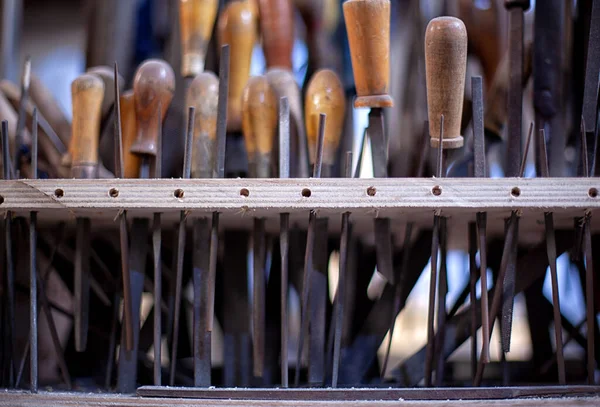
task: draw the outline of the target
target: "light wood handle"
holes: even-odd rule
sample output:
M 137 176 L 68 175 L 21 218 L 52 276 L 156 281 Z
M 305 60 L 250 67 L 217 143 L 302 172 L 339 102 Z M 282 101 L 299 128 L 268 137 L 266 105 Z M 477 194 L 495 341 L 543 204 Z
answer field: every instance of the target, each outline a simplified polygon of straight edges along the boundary
M 330 165 L 334 164 L 336 155 L 344 125 L 346 102 L 344 89 L 340 79 L 336 73 L 330 70 L 320 70 L 311 79 L 308 85 L 305 102 L 305 117 L 308 143 L 310 155 L 311 163 L 315 162 L 319 125 L 319 116 L 322 112 L 327 115 L 324 139 L 323 160 L 324 164 Z
M 204 71 L 205 60 L 208 46 L 210 42 L 216 18 L 218 6 L 218 0 L 180 0 L 180 24 L 182 47 L 182 77 L 194 77 Z
M 192 82 L 188 90 L 186 98 L 186 106 L 191 106 L 195 107 L 194 133 L 193 137 L 192 154 L 191 174 L 193 178 L 210 178 L 212 174 L 216 141 L 217 123 L 219 80 L 215 74 L 211 72 L 203 72 L 197 76 Z
M 106 66 L 99 66 L 88 69 L 87 73 L 92 74 L 97 76 L 104 82 L 105 88 L 105 94 L 103 99 L 101 113 L 103 118 L 107 115 L 114 104 L 114 69 L 110 67 Z M 122 76 L 119 75 L 118 81 L 120 91 L 123 91 L 125 82 Z
M 430 139 L 432 147 L 437 147 L 439 143 L 441 115 L 444 115 L 443 149 L 461 148 L 463 144 L 463 137 L 460 135 L 465 83 L 467 52 L 467 34 L 465 26 L 461 20 L 453 17 L 439 17 L 430 21 L 426 29 L 425 42 L 426 73 Z
M 257 17 L 254 6 L 250 2 L 244 1 L 233 1 L 228 4 L 220 18 L 218 27 L 219 35 L 219 42 L 221 46 L 226 44 L 230 44 L 230 62 L 231 60 L 229 83 L 227 123 L 227 130 L 232 132 L 242 130 L 242 95 L 250 74 L 250 68 L 253 49 L 256 42 L 257 30 Z
M 141 159 L 139 155 L 131 153 L 131 147 L 137 136 L 137 125 L 135 107 L 135 100 L 133 90 L 129 90 L 122 93 L 120 99 L 122 135 L 123 153 L 123 169 L 125 178 L 138 178 Z
M 89 74 L 83 74 L 74 80 L 71 85 L 73 114 L 71 147 L 72 161 L 72 176 L 78 178 L 89 178 L 94 176 L 98 162 L 98 144 L 99 140 L 102 102 L 104 97 L 104 83 L 97 76 Z
M 390 46 L 390 0 L 349 0 L 343 4 L 343 9 L 350 49 L 357 97 L 353 105 L 358 108 L 363 107 L 380 108 L 393 107 L 393 100 L 389 94 L 389 82 L 390 68 L 389 64 Z
M 261 31 L 266 63 L 268 68 L 277 67 L 292 69 L 292 53 L 294 41 L 294 9 L 291 0 L 259 0 L 260 20 Z
M 137 137 L 134 143 L 131 147 L 131 152 L 138 154 L 143 154 L 156 156 L 157 152 L 158 129 L 159 122 L 157 114 L 161 115 L 161 123 L 169 107 L 173 97 L 175 89 L 175 76 L 171 67 L 167 62 L 160 60 L 148 60 L 139 67 L 135 75 L 133 85 L 137 125 Z M 161 112 L 158 111 L 160 105 Z
M 271 157 L 275 139 L 277 134 L 278 118 L 278 99 L 275 94 L 268 81 L 264 76 L 250 78 L 243 94 L 243 132 L 247 150 L 249 163 L 256 163 L 256 176 L 260 178 L 270 177 Z

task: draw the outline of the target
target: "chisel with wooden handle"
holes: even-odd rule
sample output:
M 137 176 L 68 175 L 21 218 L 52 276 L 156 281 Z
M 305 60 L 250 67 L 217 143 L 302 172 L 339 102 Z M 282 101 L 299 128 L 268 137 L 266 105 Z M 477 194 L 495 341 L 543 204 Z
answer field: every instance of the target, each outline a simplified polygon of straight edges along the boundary
M 219 0 L 179 0 L 179 11 L 182 51 L 181 75 L 185 78 L 194 78 L 204 71 L 207 50 L 210 43 L 217 14 Z
M 75 79 L 71 86 L 73 105 L 73 114 L 71 147 L 72 161 L 71 174 L 73 178 L 91 179 L 97 177 L 98 149 L 102 102 L 105 90 L 104 84 L 96 75 L 84 74 Z M 75 346 L 78 353 L 86 350 L 87 341 L 89 310 L 89 265 L 91 224 L 90 219 L 78 217 L 76 233 L 75 277 L 74 289 L 75 293 Z
M 294 43 L 294 8 L 292 4 L 292 0 L 258 0 L 260 19 L 260 27 L 261 31 L 263 48 L 265 56 L 267 68 L 279 68 L 292 70 L 292 51 Z

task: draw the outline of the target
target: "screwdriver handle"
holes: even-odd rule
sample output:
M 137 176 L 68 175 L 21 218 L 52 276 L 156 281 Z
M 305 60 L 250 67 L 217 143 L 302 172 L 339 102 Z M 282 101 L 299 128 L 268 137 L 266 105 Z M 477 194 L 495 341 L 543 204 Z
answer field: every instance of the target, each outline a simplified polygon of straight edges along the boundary
M 190 85 L 186 97 L 186 106 L 195 107 L 195 112 L 194 129 L 192 149 L 191 176 L 194 178 L 212 178 L 212 173 L 217 134 L 217 118 L 219 93 L 219 79 L 214 73 L 206 71 L 196 76 Z
M 179 10 L 182 52 L 182 77 L 194 77 L 204 71 L 205 60 L 208 46 L 210 42 L 216 18 L 218 7 L 218 0 L 179 0 L 180 7 Z
M 260 23 L 263 46 L 267 68 L 279 67 L 292 70 L 292 52 L 294 41 L 294 9 L 291 0 L 259 0 Z
M 464 24 L 460 19 L 452 17 L 438 17 L 430 21 L 426 29 L 425 42 L 426 75 L 430 138 L 431 146 L 435 148 L 439 146 L 440 127 L 440 117 L 444 115 L 443 149 L 455 149 L 463 146 L 463 138 L 460 134 L 465 84 L 467 53 L 467 32 Z
M 266 77 L 261 76 L 250 78 L 246 87 L 243 93 L 243 131 L 250 167 L 255 163 L 255 174 L 250 174 L 260 178 L 266 178 L 271 176 L 271 157 L 274 144 L 277 133 L 278 119 L 278 107 L 277 98 Z
M 124 178 L 138 178 L 139 174 L 139 169 L 141 162 L 141 156 L 131 153 L 131 147 L 136 139 L 137 135 L 137 125 L 135 107 L 135 100 L 133 90 L 129 90 L 122 93 L 120 97 L 121 120 L 122 126 L 123 160 Z
M 159 130 L 159 121 L 156 115 L 160 106 L 161 123 L 164 118 L 174 95 L 175 87 L 175 76 L 173 70 L 169 64 L 162 60 L 152 59 L 146 61 L 140 65 L 134 77 L 133 86 L 137 126 L 137 136 L 135 141 L 132 145 L 130 151 L 137 154 L 156 156 L 157 152 L 157 145 Z
M 227 130 L 232 132 L 242 130 L 242 95 L 250 74 L 250 68 L 253 49 L 256 42 L 257 32 L 257 13 L 254 5 L 247 1 L 231 1 L 226 7 L 219 20 L 218 27 L 220 45 L 230 44 L 230 59 L 231 63 L 230 70 L 227 115 Z
M 315 162 L 318 134 L 320 114 L 326 114 L 327 118 L 324 137 L 323 163 L 327 165 L 334 165 L 336 154 L 340 141 L 344 124 L 346 104 L 346 99 L 343 85 L 339 77 L 334 71 L 325 69 L 315 73 L 308 84 L 305 101 L 305 119 L 311 163 Z
M 390 0 L 350 0 L 342 4 L 348 37 L 357 96 L 353 106 L 357 108 L 365 107 L 376 108 L 393 107 L 393 100 L 389 94 L 389 80 L 390 68 L 389 64 L 390 46 L 390 19 L 391 13 Z
M 100 130 L 101 110 L 105 90 L 103 81 L 95 75 L 87 74 L 83 74 L 74 80 L 71 85 L 73 118 L 72 121 L 72 133 L 70 149 L 72 155 L 71 166 L 71 175 L 75 178 L 96 178 L 98 159 L 98 147 Z

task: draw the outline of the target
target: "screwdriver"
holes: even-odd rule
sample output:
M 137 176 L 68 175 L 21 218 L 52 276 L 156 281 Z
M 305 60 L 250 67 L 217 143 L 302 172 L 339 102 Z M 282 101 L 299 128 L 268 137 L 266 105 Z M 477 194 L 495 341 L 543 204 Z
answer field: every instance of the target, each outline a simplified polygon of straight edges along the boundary
M 207 215 L 193 220 L 193 284 L 194 290 L 193 333 L 194 387 L 209 387 L 211 383 L 211 341 L 212 333 L 206 329 L 209 317 L 208 313 L 209 265 L 209 258 L 206 249 L 210 244 L 210 224 Z M 190 84 L 186 97 L 186 106 L 195 107 L 194 129 L 192 147 L 191 178 L 213 178 L 214 152 L 216 146 L 217 116 L 219 88 L 219 80 L 214 73 L 206 71 L 198 74 Z
M 430 21 L 426 29 L 425 42 L 426 73 L 429 128 L 431 146 L 438 149 L 437 177 L 441 178 L 445 175 L 443 151 L 449 149 L 455 149 L 463 146 L 463 138 L 460 134 L 467 59 L 467 31 L 462 21 L 453 17 L 439 17 Z M 438 249 L 441 249 L 440 273 L 438 288 L 438 340 L 443 343 L 443 328 L 446 316 L 446 277 L 445 263 L 447 218 L 441 215 L 441 210 L 436 210 L 434 216 L 431 259 L 431 266 L 427 334 L 427 347 L 425 371 L 425 386 L 431 386 L 431 374 L 435 352 L 434 331 L 435 298 L 438 256 Z M 436 377 L 437 386 L 441 385 L 443 377 L 443 352 L 438 348 L 439 356 Z M 443 192 L 438 185 L 431 191 L 435 196 Z
M 72 156 L 71 171 L 72 178 L 92 179 L 97 177 L 98 149 L 102 101 L 104 96 L 104 83 L 96 75 L 84 74 L 75 79 L 71 86 L 73 105 L 72 135 L 70 147 Z M 78 352 L 86 351 L 87 341 L 89 310 L 89 262 L 91 230 L 91 221 L 87 218 L 78 217 L 76 231 L 75 282 L 74 286 L 75 294 L 75 347 Z
M 249 163 L 254 163 L 254 174 L 250 173 L 250 177 L 263 178 L 270 178 L 272 174 L 272 152 L 277 133 L 278 119 L 278 109 L 276 96 L 264 75 L 250 78 L 244 91 L 242 104 L 243 118 L 242 123 L 244 138 L 246 144 Z M 266 312 L 266 252 L 267 254 L 265 227 L 266 218 L 254 218 L 253 247 L 253 307 L 252 311 L 253 329 L 253 372 L 255 378 L 263 378 L 264 372 Z

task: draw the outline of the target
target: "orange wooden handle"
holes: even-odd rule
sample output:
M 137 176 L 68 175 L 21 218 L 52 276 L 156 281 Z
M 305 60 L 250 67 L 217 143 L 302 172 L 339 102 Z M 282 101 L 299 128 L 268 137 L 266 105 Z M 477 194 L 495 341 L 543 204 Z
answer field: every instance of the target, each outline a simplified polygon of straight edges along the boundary
M 137 178 L 139 175 L 139 169 L 141 162 L 141 156 L 131 153 L 130 149 L 137 136 L 137 125 L 135 107 L 135 100 L 133 90 L 129 90 L 121 94 L 120 101 L 121 114 L 122 132 L 123 156 L 123 161 L 124 178 Z
M 193 137 L 192 158 L 191 174 L 193 178 L 211 178 L 214 159 L 214 148 L 216 141 L 218 101 L 219 80 L 215 74 L 211 72 L 203 72 L 197 76 L 191 83 L 186 96 L 186 106 L 191 106 L 195 107 L 194 133 Z
M 259 0 L 260 20 L 261 31 L 266 62 L 268 68 L 277 67 L 292 69 L 292 54 L 294 39 L 294 23 L 293 6 L 290 0 Z
M 104 84 L 102 80 L 95 75 L 87 74 L 83 74 L 74 80 L 71 85 L 73 114 L 72 127 L 71 151 L 72 157 L 72 168 L 79 167 L 84 167 L 95 168 L 98 163 L 98 146 L 100 130 L 101 108 L 104 95 Z
M 199 74 L 204 70 L 205 59 L 216 18 L 218 6 L 218 0 L 180 0 L 180 24 L 182 47 L 182 77 L 194 77 Z
M 227 5 L 219 20 L 219 41 L 220 45 L 230 44 L 230 68 L 228 102 L 227 131 L 239 131 L 242 127 L 242 95 L 250 74 L 251 58 L 257 35 L 257 15 L 254 7 L 249 1 L 233 1 Z
M 137 125 L 137 137 L 131 148 L 131 153 L 156 156 L 157 152 L 157 144 L 159 128 L 159 120 L 158 114 L 161 114 L 161 123 L 168 109 L 173 97 L 175 89 L 175 76 L 171 67 L 167 62 L 160 60 L 148 60 L 139 67 L 134 78 L 133 88 L 134 94 Z
M 363 107 L 380 108 L 393 107 L 393 99 L 388 95 L 389 89 L 389 80 L 390 68 L 389 64 L 390 44 L 390 0 L 349 0 L 343 4 L 343 9 L 350 49 L 355 83 L 358 96 L 353 104 L 358 108 Z
M 465 26 L 461 20 L 453 17 L 439 17 L 430 21 L 426 29 L 425 46 L 427 93 L 431 145 L 436 148 L 439 144 L 440 128 L 440 117 L 444 115 L 443 147 L 452 149 L 462 147 L 464 138 L 460 135 L 464 94 L 467 56 L 467 34 Z
M 344 89 L 341 81 L 338 75 L 334 72 L 330 70 L 321 70 L 314 74 L 309 83 L 307 90 L 305 102 L 305 117 L 308 143 L 310 152 L 311 162 L 315 160 L 319 125 L 319 115 L 324 112 L 327 116 L 324 138 L 323 160 L 324 164 L 333 165 L 335 160 L 335 156 L 341 137 L 344 124 L 346 101 Z

